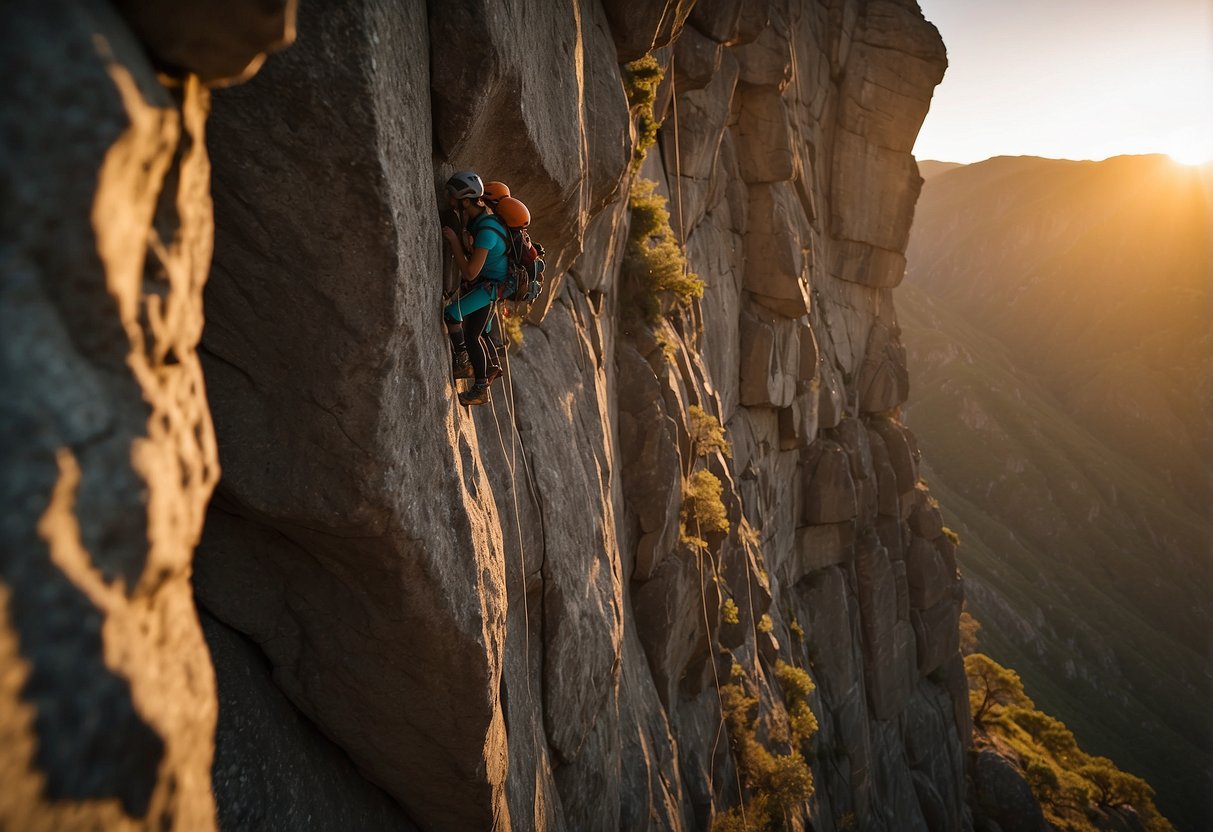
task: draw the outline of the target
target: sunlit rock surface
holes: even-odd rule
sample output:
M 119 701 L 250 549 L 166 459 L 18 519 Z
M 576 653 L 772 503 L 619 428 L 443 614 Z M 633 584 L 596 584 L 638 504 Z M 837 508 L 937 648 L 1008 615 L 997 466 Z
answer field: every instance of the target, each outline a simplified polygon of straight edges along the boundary
M 0 248 L 0 330 L 3 334 L 0 410 L 0 482 L 4 508 L 0 550 L 0 828 L 31 830 L 115 829 L 200 830 L 215 828 L 210 776 L 216 715 L 214 677 L 192 600 L 189 565 L 219 468 L 196 345 L 202 330 L 202 288 L 211 262 L 212 222 L 204 131 L 209 96 L 196 77 L 158 77 L 124 20 L 105 3 L 13 2 L 0 12 L 0 64 L 5 80 L 0 98 L 0 176 L 4 217 Z

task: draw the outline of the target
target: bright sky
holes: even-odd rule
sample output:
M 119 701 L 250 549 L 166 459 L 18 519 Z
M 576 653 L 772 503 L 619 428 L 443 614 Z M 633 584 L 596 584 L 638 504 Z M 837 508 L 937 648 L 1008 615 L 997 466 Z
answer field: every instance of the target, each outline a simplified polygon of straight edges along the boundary
M 1075 159 L 1100 159 L 1119 154 L 1168 153 L 1189 164 L 1213 158 L 1213 0 L 918 0 L 926 17 L 938 27 L 948 49 L 949 69 L 936 93 L 914 151 L 917 158 L 969 163 L 998 155 L 1030 155 Z

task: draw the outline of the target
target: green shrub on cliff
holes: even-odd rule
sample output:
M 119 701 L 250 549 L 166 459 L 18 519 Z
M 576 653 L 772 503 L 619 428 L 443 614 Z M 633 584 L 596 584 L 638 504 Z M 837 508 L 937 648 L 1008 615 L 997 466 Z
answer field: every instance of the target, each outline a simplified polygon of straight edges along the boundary
M 1034 706 L 1026 694 L 1019 676 L 1014 671 L 1004 667 L 982 653 L 972 653 L 963 659 L 968 680 L 970 704 L 974 725 L 983 726 L 988 718 L 1007 706 Z
M 808 698 L 816 688 L 807 672 L 803 669 L 778 660 L 775 667 L 776 675 L 783 687 L 785 704 L 788 714 L 791 727 L 793 744 L 798 745 L 806 742 L 814 736 L 818 729 L 818 723 L 808 704 Z
M 636 124 L 636 143 L 633 149 L 631 167 L 633 172 L 639 169 L 649 148 L 655 143 L 659 125 L 654 115 L 653 108 L 657 89 L 664 75 L 655 58 L 649 54 L 641 58 L 624 65 L 622 72 L 626 96 Z
M 1080 748 L 1074 735 L 1062 721 L 1035 709 L 1016 674 L 979 652 L 964 657 L 978 746 L 992 746 L 1017 763 L 1051 826 L 1071 832 L 1090 832 L 1109 827 L 1109 815 L 1130 807 L 1148 832 L 1175 832 L 1171 823 L 1160 814 L 1153 801 L 1154 791 L 1142 778 L 1119 770 L 1109 758 L 1089 755 Z
M 680 520 L 681 536 L 684 543 L 696 549 L 707 549 L 707 543 L 700 536 L 706 533 L 720 532 L 727 533 L 730 527 L 725 507 L 721 498 L 722 490 L 721 480 L 709 471 L 699 470 L 690 475 L 683 485 L 683 500 Z
M 720 452 L 727 458 L 731 458 L 731 445 L 725 437 L 723 426 L 716 417 L 697 405 L 691 405 L 689 409 L 690 423 L 688 427 L 692 445 L 696 455 L 703 457 L 715 452 Z
M 696 274 L 688 272 L 686 260 L 671 227 L 666 198 L 657 192 L 657 182 L 638 178 L 632 183 L 629 195 L 631 226 L 623 266 L 633 293 L 632 303 L 645 320 L 653 324 L 660 315 L 659 296 L 669 292 L 677 302 L 685 304 L 703 296 L 704 284 Z
M 752 832 L 789 827 L 791 818 L 799 805 L 814 793 L 812 774 L 798 747 L 794 746 L 789 754 L 774 754 L 758 740 L 756 726 L 759 698 L 750 691 L 752 684 L 738 664 L 734 665 L 731 682 L 721 687 L 722 706 L 729 732 L 729 742 L 746 790 L 750 793 L 744 804 L 721 814 L 712 825 L 712 832 L 732 830 L 748 830 Z M 802 680 L 789 673 L 791 692 L 785 687 L 785 697 L 795 699 L 803 689 Z M 808 722 L 801 713 L 800 726 L 807 729 Z M 812 727 L 816 730 L 816 720 L 812 717 Z

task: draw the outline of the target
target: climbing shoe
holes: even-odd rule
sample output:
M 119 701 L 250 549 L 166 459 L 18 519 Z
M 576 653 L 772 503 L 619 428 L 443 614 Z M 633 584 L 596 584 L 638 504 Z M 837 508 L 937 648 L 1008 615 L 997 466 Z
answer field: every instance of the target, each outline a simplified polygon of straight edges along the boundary
M 501 377 L 504 373 L 503 369 L 499 366 L 492 366 L 488 369 L 486 381 L 485 380 L 486 385 L 491 385 L 497 378 Z
M 483 405 L 489 401 L 489 387 L 487 382 L 477 382 L 472 387 L 458 395 L 459 401 L 462 405 L 466 406 Z
M 469 356 L 466 351 L 462 350 L 453 354 L 454 379 L 470 378 L 474 378 L 474 370 L 471 364 Z

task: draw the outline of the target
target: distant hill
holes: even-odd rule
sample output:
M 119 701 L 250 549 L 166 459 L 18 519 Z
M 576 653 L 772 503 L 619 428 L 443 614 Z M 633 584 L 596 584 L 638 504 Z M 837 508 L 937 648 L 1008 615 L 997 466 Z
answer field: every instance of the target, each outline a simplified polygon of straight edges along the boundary
M 949 162 L 930 160 L 921 160 L 917 162 L 919 174 L 925 180 L 929 180 L 943 173 L 966 166 L 960 163 Z
M 1153 783 L 1160 807 L 1182 829 L 1213 829 L 1208 799 L 1213 750 L 1209 649 L 1213 531 L 1210 474 L 1213 447 L 1213 268 L 1209 180 L 1162 157 L 1146 156 L 1086 162 L 1001 157 L 928 178 L 919 203 L 908 254 L 907 280 L 898 302 L 914 383 L 907 414 L 931 466 L 926 476 L 965 541 L 961 554 L 973 614 L 983 622 L 988 653 L 1019 671 L 1036 700 L 1071 726 L 1084 746 Z

